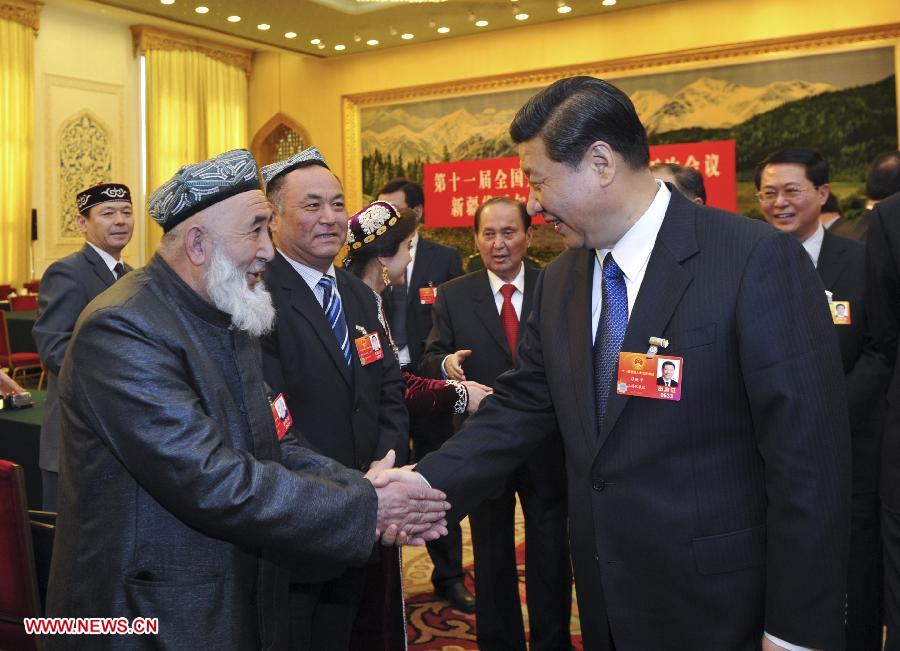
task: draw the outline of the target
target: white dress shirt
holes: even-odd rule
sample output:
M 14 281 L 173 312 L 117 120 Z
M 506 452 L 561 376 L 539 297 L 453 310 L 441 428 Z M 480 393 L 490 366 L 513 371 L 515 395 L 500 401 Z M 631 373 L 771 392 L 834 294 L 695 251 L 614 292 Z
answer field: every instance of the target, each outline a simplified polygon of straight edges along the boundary
M 91 242 L 87 242 L 98 254 L 113 275 L 114 279 L 116 276 L 114 269 L 115 265 L 121 262 L 121 259 L 115 259 L 107 252 L 101 249 L 92 243 Z
M 324 289 L 318 285 L 319 280 L 324 276 L 328 276 L 334 281 L 333 290 L 340 297 L 336 281 L 335 269 L 333 264 L 329 266 L 328 270 L 324 274 L 320 271 L 309 266 L 294 260 L 278 249 L 278 253 L 293 267 L 313 292 L 319 303 L 324 308 Z
M 506 284 L 511 284 L 515 286 L 516 290 L 512 295 L 511 301 L 516 313 L 517 319 L 521 319 L 521 315 L 524 297 L 525 283 L 525 276 L 524 263 L 520 263 L 520 268 L 515 278 L 509 283 L 504 281 L 491 270 L 487 270 L 488 278 L 497 309 L 499 315 L 501 311 L 503 302 L 503 296 L 500 290 Z
M 819 257 L 824 237 L 825 229 L 820 223 L 814 233 L 802 243 L 802 245 L 809 255 L 815 267 L 817 267 Z

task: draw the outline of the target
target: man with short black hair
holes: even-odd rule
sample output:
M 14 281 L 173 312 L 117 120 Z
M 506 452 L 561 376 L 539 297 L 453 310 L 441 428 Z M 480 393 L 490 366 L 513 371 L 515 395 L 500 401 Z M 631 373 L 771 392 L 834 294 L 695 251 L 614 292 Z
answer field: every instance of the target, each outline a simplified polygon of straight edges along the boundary
M 703 178 L 699 171 L 691 167 L 682 166 L 676 163 L 661 163 L 650 167 L 656 179 L 671 183 L 690 200 L 701 205 L 705 205 L 707 198 Z
M 453 438 L 415 467 L 428 483 L 447 492 L 456 518 L 476 507 L 558 427 L 566 448 L 571 546 L 585 649 L 714 649 L 843 648 L 851 453 L 838 345 L 819 279 L 803 248 L 792 238 L 760 222 L 694 204 L 651 176 L 646 132 L 628 96 L 603 80 L 580 76 L 560 80 L 537 93 L 517 113 L 509 130 L 531 189 L 528 212 L 544 214 L 569 247 L 544 269 L 535 288 L 532 312 L 522 334 L 514 370 L 497 378 L 493 393 Z M 644 358 L 650 345 L 661 348 L 667 358 L 679 358 L 679 400 L 657 391 L 641 392 L 630 379 L 639 369 L 619 362 Z
M 866 268 L 864 244 L 834 234 L 821 225 L 820 214 L 830 195 L 828 162 L 814 149 L 796 147 L 775 151 L 759 164 L 755 175 L 761 209 L 767 222 L 781 231 L 790 233 L 804 247 L 818 273 L 831 301 L 835 301 L 835 330 L 840 348 L 845 378 L 845 389 L 849 411 L 852 455 L 852 520 L 849 557 L 846 636 L 848 649 L 876 649 L 880 643 L 882 600 L 881 580 L 880 509 L 878 493 L 879 464 L 883 422 L 883 393 L 887 378 L 887 370 L 874 349 L 864 297 Z M 840 317 L 845 301 L 850 303 L 851 321 Z
M 566 475 L 562 442 L 558 434 L 550 437 L 511 473 L 498 493 L 485 500 L 470 515 L 475 571 L 477 644 L 483 651 L 525 649 L 515 535 L 515 511 L 517 494 L 525 520 L 525 580 L 531 649 L 570 649 L 571 582 L 566 523 Z M 475 242 L 485 268 L 443 284 L 434 306 L 434 324 L 420 368 L 424 375 L 463 381 L 467 379 L 490 385 L 515 363 L 518 338 L 531 312 L 533 291 L 540 271 L 523 264 L 532 237 L 530 217 L 523 203 L 500 195 L 484 202 L 475 212 Z M 459 419 L 454 425 L 461 426 L 465 419 Z
M 865 241 L 872 216 L 871 211 L 879 202 L 900 191 L 900 150 L 891 150 L 879 154 L 869 165 L 866 181 L 866 192 L 867 198 L 865 210 L 853 221 L 843 219 L 837 220 L 830 229 L 836 234 L 861 241 Z
M 78 317 L 87 304 L 132 268 L 122 260 L 121 253 L 132 237 L 134 222 L 132 202 L 129 187 L 119 183 L 101 183 L 76 194 L 76 225 L 85 237 L 85 245 L 78 251 L 51 264 L 43 274 L 39 291 L 38 317 L 33 328 L 33 336 L 43 363 L 48 373 L 48 389 L 42 420 L 39 464 L 42 476 L 42 509 L 56 512 L 61 418 L 58 397 L 58 376 Z

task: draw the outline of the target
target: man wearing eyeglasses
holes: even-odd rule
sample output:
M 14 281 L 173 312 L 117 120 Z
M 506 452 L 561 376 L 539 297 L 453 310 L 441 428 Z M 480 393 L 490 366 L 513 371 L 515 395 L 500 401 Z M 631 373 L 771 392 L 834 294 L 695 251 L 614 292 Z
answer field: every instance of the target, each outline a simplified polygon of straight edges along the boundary
M 779 230 L 790 233 L 804 246 L 817 270 L 831 301 L 850 301 L 850 323 L 843 320 L 835 325 L 840 347 L 846 383 L 852 442 L 852 518 L 849 563 L 846 629 L 848 649 L 880 649 L 882 631 L 880 541 L 878 485 L 879 454 L 883 419 L 883 391 L 888 371 L 874 351 L 863 298 L 865 283 L 865 248 L 863 244 L 834 234 L 824 229 L 818 218 L 830 193 L 828 164 L 818 151 L 806 148 L 788 148 L 770 154 L 757 168 L 755 179 L 760 205 L 766 221 Z

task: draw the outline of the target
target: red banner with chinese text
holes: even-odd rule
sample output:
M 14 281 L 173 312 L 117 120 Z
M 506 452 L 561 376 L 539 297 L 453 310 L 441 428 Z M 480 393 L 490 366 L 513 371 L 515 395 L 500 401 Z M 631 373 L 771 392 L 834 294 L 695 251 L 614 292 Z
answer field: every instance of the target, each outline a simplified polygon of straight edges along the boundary
M 429 227 L 472 227 L 476 208 L 489 198 L 501 195 L 527 202 L 529 188 L 519 166 L 518 156 L 501 158 L 468 160 L 455 162 L 425 164 L 423 184 L 425 196 L 425 225 Z M 734 212 L 737 204 L 736 187 L 735 144 L 733 140 L 650 146 L 651 163 L 674 162 L 697 169 L 704 177 L 709 205 Z

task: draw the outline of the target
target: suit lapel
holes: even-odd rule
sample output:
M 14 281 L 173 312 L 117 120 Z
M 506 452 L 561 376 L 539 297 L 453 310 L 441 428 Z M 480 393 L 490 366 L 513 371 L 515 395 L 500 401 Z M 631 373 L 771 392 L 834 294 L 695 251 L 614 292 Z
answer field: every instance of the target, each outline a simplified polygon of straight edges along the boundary
M 519 339 L 521 339 L 524 325 L 531 313 L 534 286 L 540 273 L 538 270 L 533 270 L 526 266 L 525 269 L 525 288 L 522 307 L 519 322 Z
M 507 357 L 507 361 L 511 366 L 512 360 L 508 342 L 496 307 L 496 303 L 490 287 L 487 271 L 482 271 L 478 279 L 477 286 L 471 297 L 473 304 L 473 311 L 484 326 L 486 331 L 505 352 Z
M 343 368 L 348 370 L 355 386 L 360 387 L 357 375 L 362 369 L 354 340 L 363 334 L 355 326 L 360 325 L 365 329 L 368 321 L 363 313 L 352 289 L 341 271 L 336 271 L 337 284 L 342 300 L 342 304 L 348 330 L 351 353 L 351 361 L 349 369 L 345 363 Z
M 846 265 L 846 257 L 844 254 L 846 249 L 846 245 L 839 237 L 835 236 L 827 231 L 825 231 L 817 265 L 817 270 L 825 288 L 831 290 L 837 283 Z
M 431 257 L 429 254 L 430 242 L 419 236 L 413 269 L 412 277 L 407 280 L 407 300 L 409 304 L 416 304 L 419 300 L 418 286 L 425 284 L 425 280 L 429 275 L 429 269 L 431 262 Z
M 114 274 L 109 269 L 98 253 L 89 244 L 85 244 L 82 250 L 83 255 L 92 266 L 94 273 L 99 277 L 106 287 L 111 286 L 115 280 Z
M 647 269 L 629 320 L 622 348 L 622 352 L 639 352 L 647 350 L 649 337 L 661 337 L 684 292 L 692 280 L 692 274 L 680 264 L 699 250 L 696 242 L 695 205 L 674 190 L 666 214 L 648 263 Z M 630 398 L 617 394 L 614 385 L 609 395 L 603 427 L 597 440 L 596 453 L 602 447 Z
M 352 386 L 352 377 L 336 338 L 329 325 L 322 307 L 313 292 L 304 280 L 279 253 L 272 262 L 273 270 L 280 276 L 282 285 L 289 293 L 290 308 L 303 319 L 307 321 L 318 337 L 340 374 L 348 384 Z M 296 333 L 288 333 L 288 336 L 296 336 Z
M 563 320 L 563 332 L 567 333 L 570 364 L 573 383 L 572 390 L 576 399 L 577 411 L 580 415 L 587 451 L 593 450 L 597 439 L 596 411 L 595 407 L 591 326 L 591 297 L 594 262 L 594 252 L 590 250 L 573 251 L 574 261 L 561 305 L 570 307 L 562 310 Z

